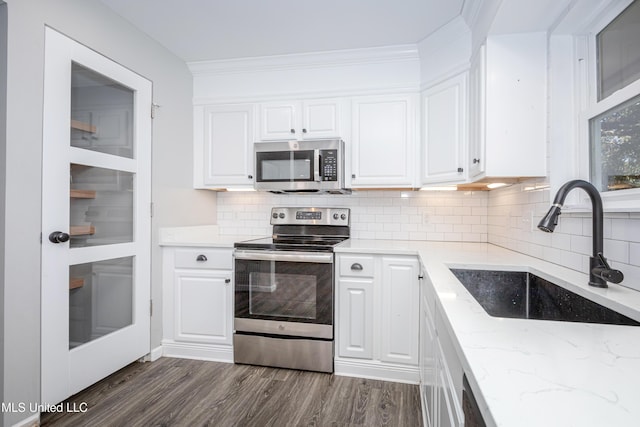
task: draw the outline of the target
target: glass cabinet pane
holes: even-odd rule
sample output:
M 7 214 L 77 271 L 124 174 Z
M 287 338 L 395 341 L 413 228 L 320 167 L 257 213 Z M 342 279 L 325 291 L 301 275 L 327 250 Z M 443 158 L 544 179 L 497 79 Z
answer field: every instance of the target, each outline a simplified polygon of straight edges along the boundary
M 104 76 L 73 62 L 72 68 L 71 101 L 71 146 L 129 158 L 134 158 L 133 116 L 134 92 L 130 89 L 125 87 Z
M 109 260 L 69 266 L 69 349 L 74 348 L 132 324 L 133 314 L 133 256 Z
M 71 164 L 70 171 L 70 244 L 72 248 L 129 242 L 133 242 L 134 200 L 134 174 L 127 172 L 75 164 Z

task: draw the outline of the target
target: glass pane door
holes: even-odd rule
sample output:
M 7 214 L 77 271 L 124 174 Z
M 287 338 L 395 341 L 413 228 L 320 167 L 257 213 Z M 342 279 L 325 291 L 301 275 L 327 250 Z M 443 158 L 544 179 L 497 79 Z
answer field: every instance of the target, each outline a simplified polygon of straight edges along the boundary
M 92 166 L 88 164 L 70 163 L 70 180 L 69 247 L 76 251 L 95 246 L 133 242 L 135 187 L 135 174 L 127 171 Z M 74 348 L 132 324 L 133 270 L 136 257 L 130 256 L 73 265 L 69 265 L 69 348 Z M 71 78 L 71 100 L 70 145 L 77 148 L 132 159 L 134 154 L 133 145 L 134 137 L 131 117 L 134 105 L 134 92 L 118 83 L 77 63 L 73 63 Z
M 151 81 L 50 28 L 46 28 L 43 121 L 42 211 L 41 390 L 43 403 L 56 404 L 150 352 L 150 222 L 149 207 L 151 199 Z

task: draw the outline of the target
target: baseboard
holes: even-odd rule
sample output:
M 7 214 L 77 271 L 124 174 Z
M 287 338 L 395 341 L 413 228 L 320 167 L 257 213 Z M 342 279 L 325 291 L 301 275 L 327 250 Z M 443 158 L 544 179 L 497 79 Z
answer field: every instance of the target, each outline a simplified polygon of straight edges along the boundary
M 144 362 L 151 362 L 155 361 L 159 359 L 163 356 L 163 348 L 162 346 L 158 346 L 150 351 L 151 352 L 143 357 Z
M 233 350 L 232 346 L 206 344 L 184 343 L 177 342 L 170 340 L 162 340 L 162 357 L 168 357 L 183 358 L 233 363 Z
M 418 366 L 406 366 L 384 363 L 379 361 L 336 358 L 334 361 L 334 373 L 337 375 L 364 378 L 412 384 L 419 384 L 420 374 Z

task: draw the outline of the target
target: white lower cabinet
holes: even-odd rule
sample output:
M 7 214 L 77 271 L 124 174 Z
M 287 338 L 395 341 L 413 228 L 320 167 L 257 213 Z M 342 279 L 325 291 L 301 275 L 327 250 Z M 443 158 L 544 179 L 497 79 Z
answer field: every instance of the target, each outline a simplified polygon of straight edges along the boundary
M 422 400 L 423 419 L 425 427 L 457 427 L 464 426 L 464 416 L 462 408 L 462 384 L 463 372 L 461 363 L 454 348 L 450 337 L 443 322 L 444 321 L 435 300 L 435 291 L 426 274 L 421 284 L 421 314 L 420 349 L 421 353 L 420 362 L 420 388 Z
M 416 256 L 392 256 L 361 254 L 338 254 L 336 264 L 337 277 L 336 320 L 336 354 L 335 369 L 338 374 L 349 375 L 417 383 L 419 379 L 418 365 L 419 319 L 419 310 L 418 261 Z
M 338 333 L 340 337 L 338 344 L 338 355 L 345 357 L 373 359 L 373 301 L 374 283 L 373 278 L 346 278 L 340 278 L 338 285 L 338 298 L 340 302 L 338 313 Z
M 199 248 L 165 247 L 163 257 L 163 355 L 232 362 L 233 358 L 232 344 L 233 320 L 232 248 Z

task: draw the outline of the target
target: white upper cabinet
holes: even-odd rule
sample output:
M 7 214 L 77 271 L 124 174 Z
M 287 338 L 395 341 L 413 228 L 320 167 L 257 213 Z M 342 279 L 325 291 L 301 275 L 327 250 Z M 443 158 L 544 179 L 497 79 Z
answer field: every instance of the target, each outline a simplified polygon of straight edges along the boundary
M 417 95 L 410 94 L 358 97 L 352 99 L 352 186 L 366 188 L 398 188 L 415 187 L 416 139 L 416 115 Z
M 547 37 L 545 33 L 524 33 L 489 36 L 484 47 L 480 49 L 472 61 L 470 89 L 470 107 L 471 115 L 469 161 L 470 179 L 479 179 L 483 177 L 530 177 L 546 175 L 547 87 Z
M 194 179 L 196 188 L 218 188 L 249 187 L 253 186 L 253 165 L 254 115 L 255 108 L 253 104 L 232 104 L 212 106 L 198 107 L 194 109 L 195 124 L 194 133 L 195 137 L 194 158 Z
M 319 99 L 298 101 L 270 102 L 260 104 L 260 140 L 307 139 L 332 138 L 344 138 L 342 127 L 345 121 L 343 117 L 344 112 L 343 99 Z
M 485 141 L 486 107 L 485 109 L 486 89 L 485 81 L 486 75 L 486 46 L 482 44 L 476 56 L 472 59 L 469 74 L 469 137 L 468 160 L 467 173 L 470 180 L 481 179 L 485 173 Z
M 463 182 L 467 179 L 466 164 L 468 111 L 467 104 L 467 85 L 468 73 L 464 72 L 424 91 L 422 97 L 422 169 L 421 184 L 440 183 L 456 183 Z

